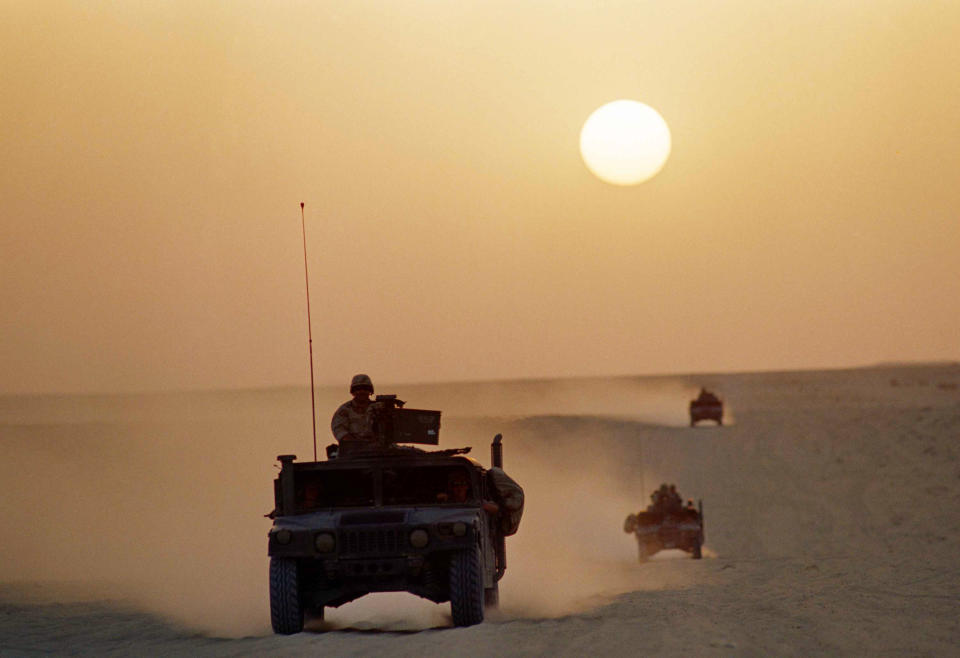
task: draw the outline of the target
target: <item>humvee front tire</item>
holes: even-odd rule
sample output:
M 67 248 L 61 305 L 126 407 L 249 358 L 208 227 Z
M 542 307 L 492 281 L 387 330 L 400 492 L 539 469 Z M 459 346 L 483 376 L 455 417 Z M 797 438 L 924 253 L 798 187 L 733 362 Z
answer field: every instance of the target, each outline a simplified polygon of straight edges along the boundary
M 702 549 L 700 540 L 697 540 L 694 545 L 692 555 L 693 559 L 702 559 Z
M 304 611 L 300 602 L 297 561 L 293 559 L 272 557 L 270 563 L 270 595 L 272 628 L 276 634 L 294 634 L 302 631 L 304 623 Z
M 454 625 L 459 627 L 474 625 L 482 622 L 484 618 L 484 591 L 479 548 L 473 548 L 455 553 L 451 559 L 449 582 L 451 609 Z

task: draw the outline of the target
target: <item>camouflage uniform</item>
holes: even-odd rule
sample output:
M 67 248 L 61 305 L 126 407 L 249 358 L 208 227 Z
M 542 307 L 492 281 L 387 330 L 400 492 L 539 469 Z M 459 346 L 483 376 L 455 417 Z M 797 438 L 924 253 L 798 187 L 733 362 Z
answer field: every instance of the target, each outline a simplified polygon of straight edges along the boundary
M 355 439 L 373 442 L 375 438 L 373 427 L 376 413 L 376 403 L 371 402 L 362 409 L 354 401 L 350 400 L 341 405 L 333 415 L 331 423 L 331 431 L 339 443 L 345 436 L 352 435 Z
M 356 398 L 342 404 L 335 412 L 331 421 L 331 429 L 334 436 L 340 445 L 339 456 L 343 457 L 369 448 L 376 447 L 375 424 L 380 405 L 376 402 L 360 403 Z M 368 375 L 358 374 L 352 378 L 350 389 L 351 394 L 358 390 L 368 390 L 371 395 L 374 391 L 372 382 Z

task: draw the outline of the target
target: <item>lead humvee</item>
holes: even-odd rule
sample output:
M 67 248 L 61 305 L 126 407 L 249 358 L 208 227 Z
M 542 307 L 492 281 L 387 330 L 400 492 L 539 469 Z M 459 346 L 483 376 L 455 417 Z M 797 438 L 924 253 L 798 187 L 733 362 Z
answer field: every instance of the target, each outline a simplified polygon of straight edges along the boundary
M 396 438 L 408 443 L 438 443 L 439 413 L 390 406 L 386 434 L 378 448 L 336 458 L 336 451 L 328 449 L 328 461 L 297 462 L 295 455 L 280 455 L 281 471 L 274 483 L 275 498 L 274 521 L 268 536 L 271 618 L 274 633 L 291 634 L 303 630 L 305 612 L 322 619 L 324 607 L 337 607 L 372 592 L 405 591 L 438 603 L 449 601 L 455 626 L 467 626 L 483 622 L 486 608 L 495 607 L 499 600 L 499 583 L 506 569 L 505 537 L 517 531 L 523 506 L 523 490 L 503 472 L 501 434 L 496 436 L 491 447 L 491 469 L 464 455 L 471 448 L 431 451 L 393 444 Z M 452 480 L 460 486 L 456 496 L 449 493 Z

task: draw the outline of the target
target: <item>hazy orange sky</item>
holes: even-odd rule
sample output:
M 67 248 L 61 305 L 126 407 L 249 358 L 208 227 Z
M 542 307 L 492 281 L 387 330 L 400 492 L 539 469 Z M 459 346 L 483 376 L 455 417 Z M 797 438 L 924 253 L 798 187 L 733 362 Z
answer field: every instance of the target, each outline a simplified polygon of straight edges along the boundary
M 380 382 L 831 367 L 890 360 L 960 359 L 960 3 L 899 1 L 581 2 L 191 2 L 4 2 L 0 8 L 0 305 L 0 392 L 84 392 L 306 384 L 310 381 L 299 202 L 306 202 L 317 382 L 342 383 L 361 370 Z M 613 187 L 588 172 L 577 150 L 580 127 L 594 109 L 619 97 L 640 100 L 660 112 L 672 129 L 673 153 L 660 175 L 636 187 Z

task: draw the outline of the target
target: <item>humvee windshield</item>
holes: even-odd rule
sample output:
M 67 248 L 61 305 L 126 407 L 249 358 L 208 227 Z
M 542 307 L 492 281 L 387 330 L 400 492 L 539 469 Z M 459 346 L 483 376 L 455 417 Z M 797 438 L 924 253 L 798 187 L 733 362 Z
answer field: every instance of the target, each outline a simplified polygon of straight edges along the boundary
M 325 508 L 373 506 L 375 501 L 374 492 L 374 472 L 370 469 L 363 470 L 340 470 L 304 472 L 298 474 L 296 489 L 297 512 L 301 513 Z
M 386 468 L 382 471 L 383 484 L 383 505 L 419 505 L 445 503 L 461 503 L 474 502 L 475 498 L 468 470 L 461 466 L 412 466 L 408 467 Z

